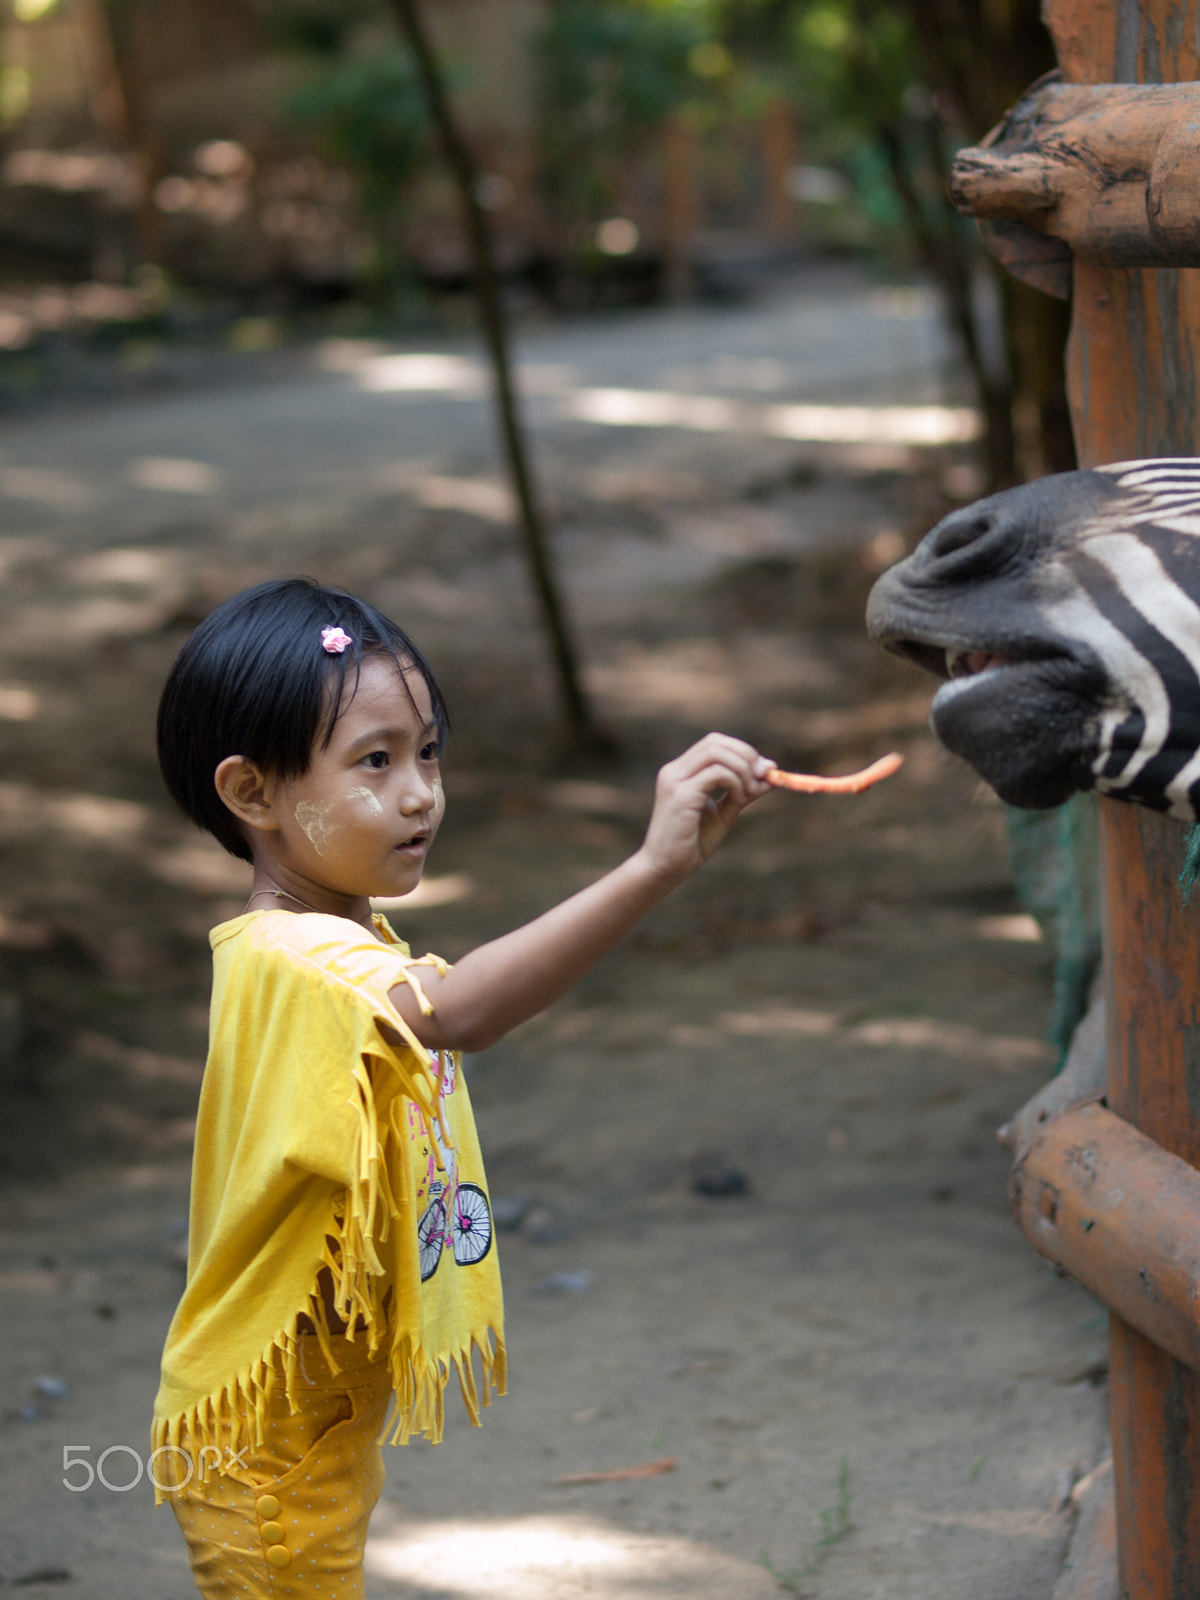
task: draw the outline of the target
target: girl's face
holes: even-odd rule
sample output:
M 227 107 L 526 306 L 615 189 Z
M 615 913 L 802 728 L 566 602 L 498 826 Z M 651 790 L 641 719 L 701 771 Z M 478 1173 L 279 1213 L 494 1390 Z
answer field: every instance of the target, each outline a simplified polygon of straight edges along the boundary
M 272 799 L 279 829 L 271 838 L 280 865 L 315 886 L 346 896 L 402 896 L 416 887 L 444 812 L 438 737 L 428 690 L 415 670 L 402 677 L 389 657 L 369 656 L 362 661 L 357 687 L 348 680 L 343 707 L 327 747 L 314 749 L 307 773 L 277 785 Z

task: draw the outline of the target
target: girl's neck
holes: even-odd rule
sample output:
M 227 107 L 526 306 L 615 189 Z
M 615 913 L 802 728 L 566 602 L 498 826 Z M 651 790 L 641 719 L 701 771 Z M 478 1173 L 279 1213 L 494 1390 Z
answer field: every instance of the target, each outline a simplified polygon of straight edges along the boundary
M 319 886 L 305 883 L 292 888 L 261 868 L 256 870 L 253 888 L 246 904 L 246 910 L 277 908 L 298 914 L 308 912 L 335 916 L 356 922 L 376 936 L 369 900 L 364 897 L 342 895 Z

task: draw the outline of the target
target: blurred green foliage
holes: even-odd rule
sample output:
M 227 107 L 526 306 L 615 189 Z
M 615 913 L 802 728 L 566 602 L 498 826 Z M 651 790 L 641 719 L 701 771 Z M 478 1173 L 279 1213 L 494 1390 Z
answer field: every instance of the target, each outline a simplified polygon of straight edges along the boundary
M 867 249 L 902 267 L 919 266 L 937 281 L 987 416 L 989 480 L 1011 482 L 1015 469 L 1009 378 L 989 355 L 976 325 L 973 285 L 983 260 L 973 230 L 950 206 L 946 180 L 955 149 L 980 133 L 1046 64 L 1049 42 L 1037 18 L 1037 0 L 554 0 L 534 32 L 536 168 L 552 255 L 564 256 L 585 273 L 605 267 L 597 241 L 603 221 L 645 202 L 661 183 L 665 126 L 673 119 L 697 135 L 710 220 L 739 226 L 762 175 L 758 128 L 773 101 L 790 104 L 799 136 L 800 233 L 813 242 Z M 404 216 L 419 177 L 438 165 L 421 88 L 385 0 L 273 0 L 275 42 L 303 60 L 302 76 L 286 103 L 289 117 L 309 130 L 322 155 L 355 175 L 363 227 L 373 242 L 366 287 L 402 282 Z M 805 168 L 819 168 L 807 193 Z
M 750 126 L 769 101 L 783 96 L 795 107 L 806 163 L 833 167 L 849 181 L 851 200 L 843 231 L 847 239 L 904 260 L 921 256 L 913 238 L 914 206 L 927 234 L 957 227 L 944 199 L 945 166 L 965 134 L 934 100 L 938 63 L 931 62 L 925 12 L 949 6 L 966 14 L 995 9 L 1000 0 L 555 0 L 534 35 L 538 182 L 553 231 L 567 247 L 587 252 L 595 225 L 620 207 L 622 191 L 643 154 L 653 155 L 658 132 L 669 117 L 683 117 L 719 149 L 723 130 Z M 287 100 L 288 116 L 311 130 L 323 155 L 350 170 L 358 180 L 365 223 L 375 236 L 394 229 L 407 187 L 429 154 L 425 106 L 408 56 L 394 41 L 381 0 L 276 0 L 271 22 L 276 44 L 306 61 L 303 79 Z
M 782 97 L 795 107 L 806 161 L 834 167 L 848 180 L 860 225 L 848 228 L 854 239 L 893 254 L 912 255 L 909 214 L 893 170 L 896 140 L 908 168 L 909 190 L 928 211 L 928 225 L 952 225 L 939 188 L 958 130 L 939 129 L 946 159 L 930 162 L 937 152 L 927 130 L 933 102 L 919 39 L 906 6 L 886 0 L 557 0 L 537 37 L 539 158 L 542 187 L 553 219 L 582 232 L 616 206 L 624 169 L 668 117 L 681 115 L 703 134 L 754 122 L 770 100 Z
M 569 228 L 600 220 L 615 203 L 622 165 L 687 97 L 696 80 L 688 61 L 693 51 L 705 43 L 705 32 L 695 6 L 639 0 L 562 0 L 550 9 L 535 42 L 538 77 L 538 114 L 539 176 L 552 220 Z
M 353 36 L 363 25 L 376 19 L 380 11 L 375 0 L 275 0 L 268 17 L 269 32 L 275 46 L 285 51 L 317 58 L 334 58 L 351 46 Z
M 796 106 L 807 161 L 836 168 L 848 179 L 864 229 L 859 238 L 891 256 L 918 255 L 913 236 L 914 204 L 927 231 L 956 226 L 945 197 L 945 172 L 963 132 L 935 110 L 935 88 L 909 6 L 884 0 L 727 0 L 716 8 L 716 22 L 734 53 L 753 61 Z
M 408 298 L 412 277 L 404 262 L 402 228 L 412 184 L 430 161 L 431 141 L 426 98 L 409 50 L 390 39 L 376 0 L 283 0 L 272 13 L 272 31 L 277 45 L 303 62 L 301 77 L 284 99 L 284 116 L 310 133 L 320 156 L 350 173 L 357 184 L 360 219 L 371 244 L 364 263 L 363 288 L 371 300 Z
M 312 129 L 321 155 L 356 175 L 363 210 L 374 218 L 390 217 L 400 204 L 403 191 L 428 155 L 428 118 L 425 99 L 411 55 L 400 47 L 390 47 L 359 56 L 323 58 L 312 66 L 300 84 L 289 94 L 285 107 L 291 119 Z

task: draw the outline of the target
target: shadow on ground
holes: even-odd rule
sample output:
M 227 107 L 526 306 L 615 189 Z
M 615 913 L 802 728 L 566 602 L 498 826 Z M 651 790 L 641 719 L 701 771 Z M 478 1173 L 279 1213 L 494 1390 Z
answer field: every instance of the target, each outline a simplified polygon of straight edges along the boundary
M 866 645 L 860 621 L 867 586 L 972 479 L 964 446 L 810 441 L 671 426 L 604 426 L 530 400 L 592 691 L 622 750 L 615 764 L 579 768 L 564 757 L 478 390 L 390 391 L 354 380 L 372 352 L 298 360 L 286 383 L 131 401 L 12 424 L 0 441 L 4 586 L 0 699 L 8 756 L 0 799 L 0 1149 L 4 1187 L 0 1304 L 17 1335 L 0 1391 L 0 1574 L 101 1600 L 183 1600 L 191 1585 L 169 1512 L 152 1513 L 145 1480 L 123 1493 L 143 1451 L 160 1341 L 180 1286 L 188 1147 L 204 1048 L 208 927 L 241 908 L 246 872 L 170 814 L 154 771 L 151 731 L 157 686 L 189 628 L 222 596 L 273 571 L 305 570 L 363 592 L 409 626 L 442 673 L 457 727 L 446 780 L 451 812 L 424 891 L 392 918 L 414 944 L 453 956 L 594 878 L 638 843 L 656 766 L 709 726 L 747 736 L 783 763 L 842 771 L 895 747 L 908 757 L 900 778 L 854 801 L 773 796 L 756 808 L 718 859 L 562 1004 L 468 1066 L 504 1233 L 513 1387 L 475 1435 L 456 1414 L 443 1447 L 395 1453 L 368 1560 L 372 1600 L 641 1600 L 669 1596 L 1020 1600 L 1050 1594 L 1069 1532 L 1064 1491 L 1100 1451 L 1103 1321 L 1096 1306 L 1033 1258 L 1009 1224 L 996 1128 L 1047 1074 L 1045 955 L 1011 901 L 998 806 L 927 734 L 927 682 Z M 784 371 L 783 401 L 940 398 L 937 329 L 861 285 L 831 301 L 792 300 L 682 324 L 668 314 L 540 335 L 528 362 L 612 386 L 720 385 L 747 405 Z M 559 1486 L 558 1477 L 670 1458 L 673 1469 L 642 1479 Z M 64 1488 L 63 1446 L 97 1463 L 115 1487 Z M 740 1172 L 745 1192 L 705 1197 L 692 1182 L 700 1169 Z

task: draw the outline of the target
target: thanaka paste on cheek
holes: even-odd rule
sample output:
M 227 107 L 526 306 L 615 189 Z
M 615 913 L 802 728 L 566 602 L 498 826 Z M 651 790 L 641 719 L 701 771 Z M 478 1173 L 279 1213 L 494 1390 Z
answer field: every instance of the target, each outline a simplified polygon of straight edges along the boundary
M 304 833 L 316 853 L 324 859 L 332 847 L 334 837 L 339 830 L 338 825 L 330 822 L 329 816 L 334 807 L 301 801 L 296 805 L 294 815 L 297 823 Z
M 364 786 L 360 786 L 349 790 L 346 795 L 348 799 L 362 802 L 374 815 L 383 816 L 383 807 L 376 794 L 370 789 Z

